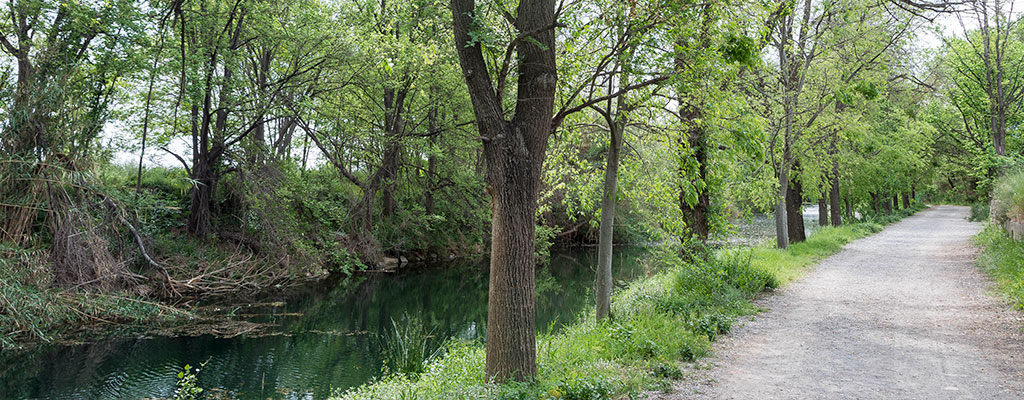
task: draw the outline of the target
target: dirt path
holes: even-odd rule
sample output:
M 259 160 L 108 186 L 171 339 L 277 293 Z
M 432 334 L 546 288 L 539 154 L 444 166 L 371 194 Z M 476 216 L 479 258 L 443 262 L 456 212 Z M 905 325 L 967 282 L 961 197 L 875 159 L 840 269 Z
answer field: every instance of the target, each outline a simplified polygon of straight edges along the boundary
M 738 324 L 733 333 L 717 342 L 710 368 L 697 370 L 692 377 L 676 387 L 676 393 L 651 396 L 663 399 L 1024 399 L 1024 319 L 1003 301 L 990 295 L 990 282 L 972 263 L 977 250 L 972 247 L 969 238 L 980 230 L 980 224 L 966 222 L 967 207 L 938 206 L 912 216 L 871 237 L 851 243 L 840 253 L 823 261 L 803 279 L 759 302 L 767 311 Z

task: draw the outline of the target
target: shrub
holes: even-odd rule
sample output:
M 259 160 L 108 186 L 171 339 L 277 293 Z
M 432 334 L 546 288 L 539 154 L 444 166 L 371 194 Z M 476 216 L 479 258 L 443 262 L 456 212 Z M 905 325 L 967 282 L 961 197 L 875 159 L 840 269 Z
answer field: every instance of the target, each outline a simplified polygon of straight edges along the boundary
M 1024 216 L 1024 168 L 1007 173 L 998 179 L 995 183 L 992 195 L 992 201 L 990 213 L 996 221 L 1001 223 L 1011 218 Z

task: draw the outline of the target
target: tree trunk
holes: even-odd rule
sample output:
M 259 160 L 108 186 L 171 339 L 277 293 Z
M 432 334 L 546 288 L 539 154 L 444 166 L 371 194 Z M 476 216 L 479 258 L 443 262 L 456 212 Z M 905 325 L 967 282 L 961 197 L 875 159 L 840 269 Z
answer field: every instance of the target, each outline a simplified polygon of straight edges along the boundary
M 614 121 L 610 126 L 610 145 L 607 156 L 601 210 L 601 219 L 599 229 L 599 242 L 596 293 L 597 297 L 596 318 L 600 320 L 610 316 L 612 281 L 612 264 L 614 219 L 616 204 L 617 183 L 619 156 L 623 141 L 623 131 L 626 125 L 620 116 L 618 121 Z
M 798 243 L 806 240 L 805 229 L 802 212 L 802 184 L 798 181 L 793 180 L 790 184 L 787 191 L 786 202 L 787 226 L 789 243 Z
M 789 191 L 789 175 L 788 168 L 782 168 L 778 175 L 779 183 L 779 193 L 777 196 L 777 201 L 775 207 L 775 222 L 777 245 L 778 249 L 784 249 L 788 247 L 789 243 L 789 236 L 787 220 L 787 204 L 786 197 Z
M 398 89 L 389 88 L 385 90 L 384 99 L 385 121 L 385 133 L 389 141 L 388 148 L 383 159 L 381 181 L 382 179 L 381 192 L 383 211 L 383 216 L 390 217 L 394 215 L 396 210 L 396 203 L 395 196 L 397 189 L 397 180 L 401 141 L 401 137 L 404 133 L 404 103 L 409 89 L 404 86 Z
M 706 242 L 710 235 L 709 213 L 710 205 L 710 195 L 707 187 L 708 177 L 708 152 L 704 128 L 701 122 L 703 112 L 696 106 L 688 106 L 682 111 L 683 119 L 688 125 L 685 142 L 680 145 L 681 151 L 689 151 L 697 165 L 697 177 L 686 176 L 686 171 L 680 169 L 681 174 L 680 178 L 683 183 L 689 179 L 695 179 L 696 201 L 692 204 L 688 201 L 685 191 L 681 191 L 679 195 L 679 206 L 688 231 L 691 235 L 702 242 Z
M 705 103 L 699 93 L 694 97 L 684 96 L 685 90 L 679 89 L 680 101 L 679 117 L 686 128 L 686 137 L 680 140 L 680 151 L 683 157 L 692 157 L 697 167 L 697 177 L 687 176 L 685 169 L 680 168 L 680 179 L 681 183 L 691 179 L 695 181 L 693 185 L 696 192 L 696 199 L 692 202 L 687 200 L 686 192 L 680 190 L 679 206 L 690 237 L 683 238 L 684 241 L 693 237 L 705 244 L 710 236 L 710 192 L 708 171 L 709 147 L 705 123 Z M 700 47 L 710 47 L 714 20 L 713 4 L 707 1 L 701 11 L 701 25 L 698 37 Z M 675 67 L 677 71 L 685 71 L 694 62 L 685 59 L 683 54 L 677 53 L 675 59 Z M 685 48 L 687 38 L 680 37 L 677 44 L 678 48 Z
M 909 209 L 910 207 L 910 194 L 906 192 L 905 191 L 902 195 L 902 208 L 905 209 Z
M 841 206 L 838 171 L 838 161 L 834 159 L 833 164 L 832 172 L 830 176 L 831 181 L 829 198 L 831 207 L 831 222 L 832 226 L 840 226 L 842 223 Z
M 480 43 L 469 37 L 479 22 L 474 19 L 475 0 L 451 0 L 455 46 L 469 93 L 483 146 L 487 187 L 491 197 L 492 220 L 485 377 L 496 382 L 531 380 L 536 374 L 534 250 L 535 246 L 535 212 L 542 167 L 551 131 L 557 77 L 555 58 L 555 0 L 522 0 L 518 5 L 515 26 L 519 32 L 531 32 L 533 40 L 521 42 L 516 48 L 518 55 L 515 112 L 511 120 L 505 120 L 503 103 L 494 89 Z
M 872 207 L 876 215 L 881 215 L 881 203 L 879 194 L 876 192 L 870 192 L 870 196 L 872 200 Z
M 822 193 L 822 194 L 818 201 L 818 222 L 819 226 L 829 226 L 829 205 L 827 199 L 827 193 Z
M 897 194 L 893 194 L 892 201 L 892 210 L 898 210 L 899 208 L 899 195 Z

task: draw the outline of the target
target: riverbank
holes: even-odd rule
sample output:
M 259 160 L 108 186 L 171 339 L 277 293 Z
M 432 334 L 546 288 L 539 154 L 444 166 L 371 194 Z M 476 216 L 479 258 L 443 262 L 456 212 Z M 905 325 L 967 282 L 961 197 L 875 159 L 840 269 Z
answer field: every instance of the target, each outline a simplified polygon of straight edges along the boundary
M 137 294 L 128 292 L 104 293 L 75 289 L 56 289 L 45 283 L 51 279 L 47 266 L 39 262 L 43 257 L 28 251 L 5 249 L 0 249 L 0 322 L 0 348 L 7 350 L 19 348 L 27 344 L 73 338 L 99 329 L 161 324 L 189 318 L 193 315 L 187 311 L 147 299 Z
M 465 398 L 598 399 L 634 395 L 650 390 L 666 389 L 683 374 L 678 362 L 695 360 L 708 354 L 711 342 L 719 335 L 728 332 L 737 317 L 758 312 L 751 302 L 760 292 L 778 287 L 798 278 L 809 265 L 837 252 L 848 242 L 880 231 L 883 225 L 912 214 L 916 208 L 874 221 L 821 229 L 803 243 L 797 243 L 784 250 L 763 247 L 722 249 L 686 263 L 668 253 L 662 260 L 668 265 L 663 271 L 648 279 L 637 281 L 613 297 L 613 321 L 596 323 L 589 311 L 582 313 L 577 323 L 559 333 L 538 336 L 538 375 L 534 382 L 499 385 L 483 383 L 485 352 L 481 344 L 449 340 L 442 356 L 431 362 L 418 374 L 391 373 L 365 385 L 337 394 L 336 399 L 432 399 Z

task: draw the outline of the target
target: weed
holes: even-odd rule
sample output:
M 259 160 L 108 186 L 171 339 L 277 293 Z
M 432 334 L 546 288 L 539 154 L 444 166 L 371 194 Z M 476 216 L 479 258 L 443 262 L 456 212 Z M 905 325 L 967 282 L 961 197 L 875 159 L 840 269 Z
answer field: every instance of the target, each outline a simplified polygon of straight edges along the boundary
M 391 319 L 392 329 L 386 334 L 380 336 L 380 340 L 385 370 L 393 372 L 408 374 L 420 374 L 428 364 L 440 355 L 443 347 L 438 344 L 432 330 L 428 330 L 420 318 L 414 316 L 404 315 L 401 323 Z

